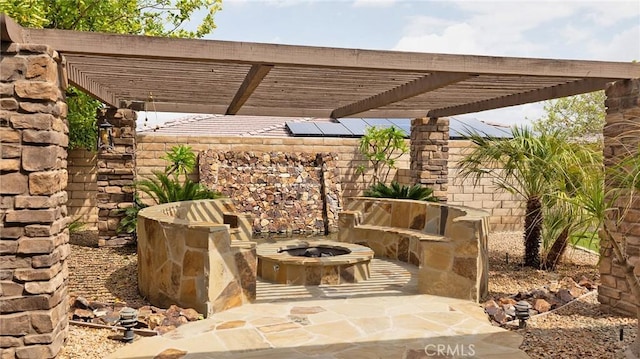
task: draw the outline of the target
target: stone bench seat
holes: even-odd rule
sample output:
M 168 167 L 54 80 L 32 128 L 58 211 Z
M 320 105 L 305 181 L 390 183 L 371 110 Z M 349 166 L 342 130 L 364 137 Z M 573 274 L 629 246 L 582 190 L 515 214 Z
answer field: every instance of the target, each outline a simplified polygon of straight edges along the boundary
M 359 230 L 369 230 L 381 232 L 395 233 L 404 236 L 414 237 L 421 241 L 446 242 L 451 240 L 446 237 L 441 235 L 437 235 L 423 232 L 419 230 L 403 228 L 392 227 L 371 225 L 360 225 L 356 227 Z
M 488 294 L 488 254 L 487 245 L 488 223 L 488 213 L 475 209 L 421 201 L 357 197 L 349 200 L 339 215 L 339 225 L 338 240 L 367 246 L 372 249 L 377 257 L 389 258 L 413 264 L 419 267 L 418 276 L 418 289 L 420 293 L 453 297 L 478 301 Z
M 206 316 L 255 300 L 257 259 L 256 254 L 256 243 L 251 241 L 251 217 L 237 212 L 229 199 L 216 199 L 176 202 L 147 207 L 138 213 L 138 282 L 140 293 L 154 305 L 165 308 L 173 304 L 183 307 L 191 307 Z

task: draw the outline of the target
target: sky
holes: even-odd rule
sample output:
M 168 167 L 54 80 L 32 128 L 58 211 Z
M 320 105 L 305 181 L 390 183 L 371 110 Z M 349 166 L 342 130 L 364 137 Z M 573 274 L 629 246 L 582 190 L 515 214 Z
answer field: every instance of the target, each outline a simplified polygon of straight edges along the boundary
M 517 1 L 469 1 L 363 0 L 223 0 L 222 9 L 215 16 L 217 28 L 206 39 L 366 49 L 480 55 L 614 61 L 629 62 L 635 60 L 640 61 L 640 1 Z M 459 116 L 458 118 L 471 117 L 486 121 L 511 125 L 529 122 L 544 116 L 543 104 L 537 103 Z M 150 114 L 146 116 L 154 122 L 185 116 L 177 114 Z M 192 23 L 196 23 L 201 15 L 197 13 Z

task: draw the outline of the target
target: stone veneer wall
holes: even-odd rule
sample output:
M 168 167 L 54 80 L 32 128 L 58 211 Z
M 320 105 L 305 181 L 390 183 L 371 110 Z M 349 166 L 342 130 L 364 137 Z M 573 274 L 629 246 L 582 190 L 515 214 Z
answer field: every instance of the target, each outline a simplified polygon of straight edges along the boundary
M 607 97 L 606 104 L 607 109 L 606 124 L 604 131 L 604 147 L 605 165 L 610 166 L 615 164 L 621 159 L 636 153 L 640 142 L 640 137 L 636 134 L 640 128 L 640 79 L 619 81 L 607 87 L 606 92 Z M 601 284 L 598 288 L 598 299 L 604 309 L 628 315 L 637 316 L 639 308 L 637 301 L 633 296 L 624 275 L 623 268 L 615 262 L 610 243 L 601 241 L 601 258 L 599 264 Z M 624 244 L 631 263 L 635 263 L 635 275 L 640 277 L 640 225 L 640 202 L 636 198 L 627 210 L 630 202 L 621 200 L 620 211 L 628 210 L 619 227 L 619 232 L 614 234 L 625 236 L 626 240 Z
M 440 201 L 447 202 L 448 164 L 449 119 L 445 118 L 418 118 L 411 121 L 411 130 L 410 153 L 411 157 L 410 164 L 412 183 L 419 183 L 429 186 L 433 189 L 433 193 Z
M 136 168 L 136 140 L 135 136 L 136 120 L 136 114 L 134 110 L 109 108 L 98 110 L 97 122 L 101 124 L 105 118 L 113 127 L 113 135 L 114 149 L 99 149 L 97 156 L 97 186 L 98 222 L 99 246 L 119 246 L 129 243 L 133 238 L 129 235 L 118 235 L 116 231 L 120 220 L 124 215 L 121 210 L 134 204 L 134 184 Z
M 66 259 L 70 251 L 66 203 L 68 127 L 66 120 L 67 110 L 59 74 L 60 56 L 47 46 L 28 44 L 3 44 L 0 63 L 0 229 L 0 358 L 52 358 L 57 355 L 67 336 L 69 324 L 66 315 L 68 307 L 67 283 L 68 273 Z
M 259 233 L 324 233 L 337 231 L 338 212 L 342 197 L 340 183 L 335 182 L 340 176 L 335 164 L 338 159 L 336 153 L 299 153 L 239 151 L 219 151 L 209 150 L 200 154 L 199 167 L 200 182 L 208 188 L 219 191 L 232 200 L 236 208 L 240 211 L 254 216 L 253 231 Z
M 97 156 L 96 152 L 83 149 L 74 149 L 68 151 L 68 164 L 69 182 L 67 187 L 67 191 L 69 199 L 67 203 L 69 216 L 83 224 L 82 230 L 97 230 L 98 215 L 97 196 Z

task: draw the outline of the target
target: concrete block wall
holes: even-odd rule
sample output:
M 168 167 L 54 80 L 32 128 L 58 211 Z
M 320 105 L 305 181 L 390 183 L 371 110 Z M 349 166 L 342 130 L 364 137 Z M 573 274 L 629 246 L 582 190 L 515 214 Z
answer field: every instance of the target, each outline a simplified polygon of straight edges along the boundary
M 76 220 L 83 224 L 82 230 L 97 230 L 98 213 L 97 200 L 97 163 L 96 152 L 83 149 L 74 149 L 68 151 L 68 163 L 69 183 L 67 187 L 67 191 L 69 199 L 67 205 L 71 219 Z
M 473 145 L 470 141 L 464 140 L 457 140 L 453 141 L 449 141 L 449 167 L 448 199 L 447 203 L 455 205 L 462 205 L 482 209 L 489 212 L 491 215 L 489 219 L 491 231 L 514 231 L 523 230 L 525 209 L 525 202 L 506 191 L 496 188 L 493 184 L 493 178 L 482 178 L 474 187 L 474 181 L 470 179 L 462 180 L 459 176 L 460 170 L 458 162 L 468 153 L 473 149 Z

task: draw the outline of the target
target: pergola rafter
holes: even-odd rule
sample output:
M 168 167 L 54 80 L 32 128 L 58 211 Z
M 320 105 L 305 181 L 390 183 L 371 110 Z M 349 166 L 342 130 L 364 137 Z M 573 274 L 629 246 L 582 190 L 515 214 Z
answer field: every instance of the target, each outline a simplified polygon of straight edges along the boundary
M 67 63 L 70 81 L 109 105 L 157 111 L 250 115 L 322 117 L 440 117 L 512 106 L 604 89 L 607 83 L 621 79 L 640 78 L 640 63 L 501 57 L 368 50 L 204 40 L 166 38 L 46 29 L 25 29 L 0 13 L 0 34 L 3 42 L 47 44 L 60 53 Z

